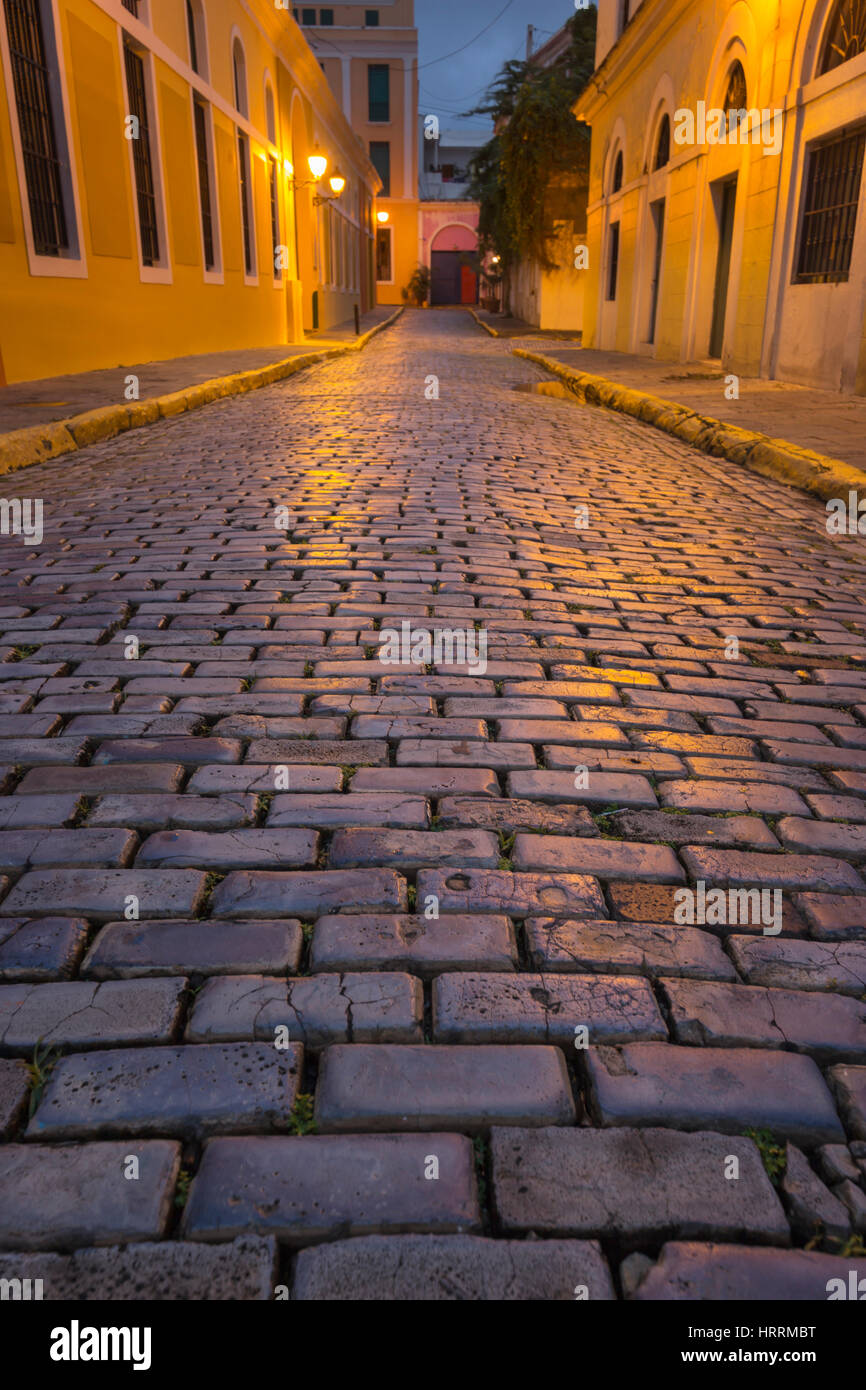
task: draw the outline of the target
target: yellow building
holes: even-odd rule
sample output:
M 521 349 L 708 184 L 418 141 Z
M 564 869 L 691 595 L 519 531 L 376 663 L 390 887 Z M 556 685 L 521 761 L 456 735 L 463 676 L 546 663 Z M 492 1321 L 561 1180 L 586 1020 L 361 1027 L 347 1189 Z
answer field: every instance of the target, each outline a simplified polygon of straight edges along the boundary
M 298 341 L 306 330 L 343 322 L 372 305 L 377 175 L 286 5 L 254 0 L 0 0 L 0 244 L 0 383 L 187 354 Z M 326 176 L 314 185 L 307 158 L 317 151 L 329 161 Z M 332 195 L 329 179 L 338 172 L 346 181 L 340 196 Z
M 418 262 L 419 223 L 417 139 L 418 85 L 418 35 L 414 25 L 414 0 L 379 0 L 378 5 L 338 4 L 329 7 L 293 5 L 293 13 L 308 38 L 346 118 L 361 139 L 383 183 L 376 207 L 382 218 L 377 228 L 375 267 L 377 303 L 401 304 L 401 294 Z
M 730 372 L 866 393 L 866 180 L 862 177 L 866 136 L 866 4 L 861 0 L 599 0 L 595 74 L 574 109 L 592 128 L 584 345 L 647 354 L 670 361 L 719 359 Z

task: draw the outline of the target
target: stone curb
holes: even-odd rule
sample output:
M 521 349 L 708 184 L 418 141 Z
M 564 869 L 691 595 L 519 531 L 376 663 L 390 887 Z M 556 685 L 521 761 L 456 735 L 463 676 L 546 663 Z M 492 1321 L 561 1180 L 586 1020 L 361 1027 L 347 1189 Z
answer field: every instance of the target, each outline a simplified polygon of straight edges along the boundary
M 371 338 L 393 324 L 405 312 L 401 305 L 395 313 L 353 341 L 286 359 L 268 366 L 218 377 L 178 391 L 140 401 L 96 408 L 65 419 L 0 434 L 0 475 L 7 474 L 111 438 L 119 434 L 197 409 L 213 401 L 248 392 L 287 378 L 302 370 L 331 358 L 363 350 Z
M 826 501 L 836 498 L 847 500 L 848 490 L 854 490 L 866 495 L 866 472 L 837 459 L 804 449 L 785 441 L 699 414 L 684 406 L 643 391 L 622 386 L 601 376 L 578 372 L 549 357 L 526 349 L 513 347 L 512 354 L 533 362 L 559 377 L 578 401 L 598 405 L 630 415 L 654 426 L 713 456 L 725 458 L 754 472 L 811 493 Z
M 482 320 L 471 306 L 466 306 L 469 313 L 476 323 L 492 337 L 498 338 L 502 335 L 497 330 Z

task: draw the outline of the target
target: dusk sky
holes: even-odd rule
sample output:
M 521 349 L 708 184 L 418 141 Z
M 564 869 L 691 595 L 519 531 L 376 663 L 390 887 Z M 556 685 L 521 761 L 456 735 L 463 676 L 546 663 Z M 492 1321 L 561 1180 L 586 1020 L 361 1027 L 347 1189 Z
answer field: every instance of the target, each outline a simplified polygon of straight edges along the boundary
M 486 87 L 506 60 L 525 57 L 527 24 L 536 26 L 535 47 L 541 46 L 574 12 L 572 0 L 434 0 L 416 0 L 415 17 L 419 35 L 420 59 L 419 63 L 420 103 L 422 111 L 438 114 L 443 123 L 454 123 L 456 116 L 480 102 Z M 484 124 L 483 119 L 476 117 L 472 124 Z

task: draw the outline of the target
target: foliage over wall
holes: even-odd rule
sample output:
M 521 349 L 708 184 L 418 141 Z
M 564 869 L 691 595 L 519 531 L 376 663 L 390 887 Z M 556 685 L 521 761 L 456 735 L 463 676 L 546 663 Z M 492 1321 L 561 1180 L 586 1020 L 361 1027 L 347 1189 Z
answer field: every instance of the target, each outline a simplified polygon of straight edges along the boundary
M 553 233 L 551 204 L 556 193 L 560 204 L 563 185 L 586 183 L 589 163 L 589 129 L 574 118 L 572 107 L 594 71 L 596 8 L 578 11 L 566 22 L 572 41 L 562 56 L 549 67 L 513 60 L 505 64 L 487 91 L 483 102 L 468 115 L 484 114 L 492 116 L 496 133 L 470 162 L 471 197 L 480 203 L 479 243 L 483 250 L 498 253 L 504 269 L 522 260 L 532 260 L 546 269 L 555 268 L 549 252 Z

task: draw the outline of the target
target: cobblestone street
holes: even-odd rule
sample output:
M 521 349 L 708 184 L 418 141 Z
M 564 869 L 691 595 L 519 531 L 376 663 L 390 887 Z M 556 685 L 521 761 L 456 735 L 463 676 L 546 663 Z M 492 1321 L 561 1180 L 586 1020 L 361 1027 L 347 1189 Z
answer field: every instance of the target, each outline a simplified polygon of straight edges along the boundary
M 49 1297 L 381 1299 L 825 1298 L 828 1279 L 866 1276 L 866 556 L 862 539 L 828 535 L 823 503 L 703 454 L 628 417 L 530 392 L 545 376 L 457 310 L 411 311 L 357 354 L 6 478 L 7 495 L 44 499 L 44 540 L 5 535 L 0 543 L 0 874 L 0 1278 L 44 1278 Z M 779 917 L 736 917 L 744 902 L 768 912 L 780 889 Z M 455 642 L 439 651 L 418 638 L 447 631 Z M 404 656 L 385 659 L 388 632 Z

